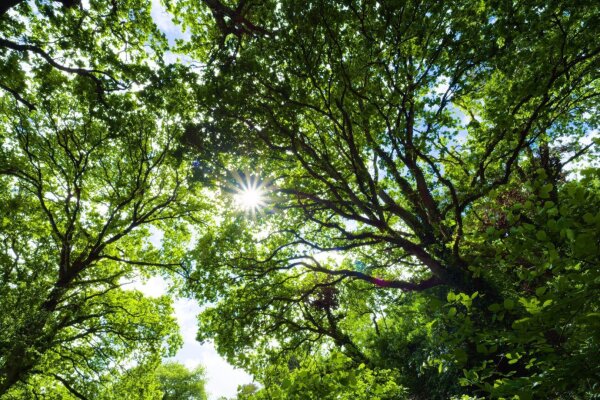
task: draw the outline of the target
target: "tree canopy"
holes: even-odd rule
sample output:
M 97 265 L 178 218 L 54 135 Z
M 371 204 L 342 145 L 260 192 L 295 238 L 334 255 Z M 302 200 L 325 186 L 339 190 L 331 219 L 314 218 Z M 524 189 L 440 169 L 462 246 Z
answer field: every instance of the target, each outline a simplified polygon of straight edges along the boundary
M 161 356 L 172 355 L 181 344 L 169 297 L 144 298 L 141 293 L 123 288 L 129 282 L 151 274 L 170 273 L 181 267 L 186 234 L 181 221 L 202 209 L 201 201 L 194 196 L 194 188 L 186 180 L 189 169 L 185 161 L 173 156 L 182 115 L 157 105 L 152 99 L 161 90 L 158 84 L 151 90 L 126 91 L 124 87 L 146 80 L 160 72 L 156 66 L 153 73 L 148 65 L 151 56 L 146 49 L 150 31 L 157 32 L 149 16 L 149 6 L 119 3 L 112 5 L 93 2 L 91 8 L 71 7 L 67 4 L 22 2 L 2 14 L 2 82 L 9 86 L 0 102 L 2 141 L 0 173 L 2 182 L 2 242 L 0 394 L 15 398 L 42 395 L 58 384 L 76 398 L 87 398 L 133 363 L 155 365 Z M 163 232 L 166 243 L 176 239 L 175 243 L 159 249 L 148 240 L 155 231 Z M 138 12 L 145 25 L 122 24 L 123 15 L 135 19 Z M 123 53 L 115 50 L 121 46 L 128 48 Z
M 10 1 L 0 7 L 0 179 L 4 187 L 0 223 L 0 322 L 0 397 L 117 398 L 127 392 L 143 398 L 204 398 L 202 371 L 159 361 L 181 345 L 169 295 L 152 299 L 124 286 L 127 281 L 158 275 L 172 280 L 172 293 L 193 297 L 204 305 L 199 317 L 198 341 L 213 340 L 220 354 L 251 373 L 261 385 L 239 388 L 238 399 L 301 399 L 594 398 L 600 378 L 599 302 L 600 176 L 598 165 L 598 129 L 600 8 L 597 2 L 533 1 L 338 1 L 165 1 L 162 5 L 184 34 L 180 39 L 167 38 L 152 21 L 150 1 Z M 251 190 L 254 203 L 241 209 L 235 198 Z M 179 55 L 181 61 L 165 62 L 167 52 Z M 151 238 L 164 237 L 159 247 Z
M 576 247 L 597 255 L 596 213 L 582 206 L 591 203 L 597 175 L 592 168 L 582 180 L 567 177 L 569 164 L 593 150 L 589 134 L 597 128 L 599 48 L 593 42 L 599 10 L 591 4 L 527 4 L 455 2 L 450 6 L 436 2 L 289 2 L 255 5 L 251 13 L 264 32 L 229 36 L 207 70 L 203 102 L 204 126 L 239 137 L 241 154 L 234 161 L 261 177 L 271 195 L 270 209 L 250 223 L 233 214 L 200 244 L 196 291 L 200 299 L 219 302 L 201 315 L 200 338 L 213 337 L 230 360 L 274 379 L 266 366 L 276 359 L 329 350 L 333 346 L 360 364 L 398 369 L 403 383 L 426 398 L 464 393 L 529 397 L 542 393 L 590 390 L 598 369 L 576 358 L 590 349 L 591 330 L 580 343 L 578 330 L 593 328 L 597 306 L 590 301 L 595 263 L 578 257 Z M 582 270 L 580 277 L 567 284 L 561 268 Z M 578 379 L 565 367 L 564 358 L 580 366 Z M 424 387 L 418 378 L 437 380 L 436 385 Z M 385 352 L 408 351 L 404 357 L 388 357 Z M 585 319 L 577 329 L 571 322 L 578 315 Z M 581 189 L 579 206 L 570 194 Z M 209 282 L 224 282 L 216 290 Z

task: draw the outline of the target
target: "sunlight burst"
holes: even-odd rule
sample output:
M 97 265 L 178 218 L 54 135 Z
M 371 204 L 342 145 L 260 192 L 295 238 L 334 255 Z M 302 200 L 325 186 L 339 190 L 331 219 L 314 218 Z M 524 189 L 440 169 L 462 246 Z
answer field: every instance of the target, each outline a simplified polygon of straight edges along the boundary
M 257 188 L 245 188 L 240 191 L 236 196 L 236 204 L 242 209 L 248 211 L 256 210 L 261 207 L 265 205 L 263 198 L 263 192 Z
M 264 189 L 263 184 L 259 182 L 258 178 L 250 177 L 245 173 L 245 179 L 242 179 L 239 175 L 235 177 L 239 186 L 236 190 L 236 194 L 234 199 L 237 207 L 242 210 L 254 214 L 267 204 L 266 193 Z

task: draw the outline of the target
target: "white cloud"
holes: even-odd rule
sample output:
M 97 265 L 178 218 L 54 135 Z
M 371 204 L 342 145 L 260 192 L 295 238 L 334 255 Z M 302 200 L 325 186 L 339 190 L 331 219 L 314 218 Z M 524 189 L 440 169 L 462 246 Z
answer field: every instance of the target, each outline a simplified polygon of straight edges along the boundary
M 232 397 L 236 394 L 238 385 L 251 383 L 254 378 L 242 370 L 235 368 L 219 355 L 212 343 L 201 344 L 196 341 L 197 325 L 197 316 L 202 309 L 195 300 L 184 298 L 174 300 L 174 313 L 177 319 L 184 344 L 173 359 L 183 364 L 190 369 L 202 365 L 206 371 L 207 383 L 206 388 L 210 400 L 215 400 L 221 396 Z M 139 290 L 147 296 L 156 297 L 166 293 L 169 283 L 160 277 L 153 277 L 145 281 L 138 280 L 132 284 L 130 288 Z
M 149 279 L 144 281 L 138 279 L 131 284 L 129 288 L 141 291 L 145 296 L 150 297 L 157 297 L 161 296 L 165 294 L 167 290 L 167 282 L 163 278 L 159 277 L 153 277 Z

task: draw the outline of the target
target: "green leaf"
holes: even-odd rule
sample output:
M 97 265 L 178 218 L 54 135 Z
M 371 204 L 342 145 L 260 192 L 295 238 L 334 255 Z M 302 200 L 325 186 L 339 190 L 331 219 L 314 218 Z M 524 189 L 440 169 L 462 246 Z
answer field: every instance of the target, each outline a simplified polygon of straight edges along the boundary
M 551 197 L 549 195 L 553 188 L 553 185 L 551 184 L 545 184 L 547 185 L 543 185 L 540 189 L 539 196 L 544 199 Z
M 497 303 L 493 303 L 487 308 L 491 311 L 495 313 L 500 311 L 502 308 L 502 306 L 501 305 Z
M 537 231 L 536 233 L 536 237 L 539 241 L 543 241 L 547 240 L 547 236 L 545 231 Z

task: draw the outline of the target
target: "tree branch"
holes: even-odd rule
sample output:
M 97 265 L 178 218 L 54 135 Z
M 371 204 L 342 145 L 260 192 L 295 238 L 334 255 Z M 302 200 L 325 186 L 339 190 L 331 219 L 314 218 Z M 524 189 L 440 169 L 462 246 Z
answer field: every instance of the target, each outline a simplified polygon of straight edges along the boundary
M 4 2 L 0 4 L 0 17 L 1 17 L 12 8 L 24 2 L 26 0 L 4 0 Z M 62 3 L 63 7 L 68 8 L 73 7 L 80 4 L 80 0 L 52 0 L 55 2 Z
M 65 388 L 72 394 L 76 397 L 81 400 L 87 400 L 89 399 L 79 392 L 72 386 L 70 384 L 66 379 L 57 374 L 53 374 L 53 377 L 62 383 Z
M 331 270 L 324 267 L 311 257 L 306 257 L 312 260 L 315 264 L 310 264 L 306 262 L 298 262 L 297 265 L 302 265 L 311 270 L 318 272 L 325 273 L 332 276 L 344 276 L 362 280 L 373 284 L 380 287 L 393 288 L 401 289 L 407 291 L 422 291 L 429 288 L 443 284 L 443 283 L 438 277 L 434 276 L 422 281 L 415 282 L 396 280 L 389 280 L 375 277 L 356 271 L 344 269 L 338 270 Z
M 26 44 L 19 44 L 3 38 L 0 38 L 0 46 L 3 47 L 18 51 L 31 52 L 40 56 L 55 68 L 64 72 L 77 74 L 88 77 L 96 84 L 99 94 L 102 94 L 105 90 L 102 80 L 93 74 L 99 74 L 107 77 L 117 84 L 117 80 L 108 73 L 107 72 L 93 69 L 77 68 L 69 67 L 62 65 L 57 62 L 46 52 L 36 45 Z
M 33 111 L 37 108 L 31 103 L 23 98 L 18 92 L 2 83 L 0 83 L 0 88 L 12 94 L 15 99 L 24 105 L 30 110 L 28 111 Z

